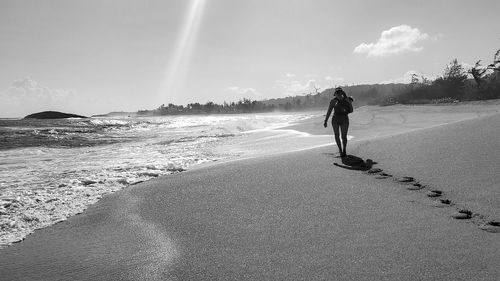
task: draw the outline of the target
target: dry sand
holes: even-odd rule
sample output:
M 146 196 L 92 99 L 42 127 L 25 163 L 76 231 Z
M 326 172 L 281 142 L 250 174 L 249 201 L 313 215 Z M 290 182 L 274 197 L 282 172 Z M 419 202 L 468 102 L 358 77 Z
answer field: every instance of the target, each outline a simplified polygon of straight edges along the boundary
M 340 161 L 335 155 L 335 145 L 289 153 L 275 154 L 203 167 L 139 184 L 105 198 L 82 214 L 52 227 L 35 232 L 22 242 L 0 251 L 0 279 L 5 280 L 497 280 L 500 275 L 500 233 L 486 232 L 478 227 L 490 219 L 500 219 L 499 154 L 500 117 L 498 104 L 481 104 L 456 107 L 368 107 L 359 109 L 351 118 L 353 139 L 347 153 L 379 162 L 374 166 L 393 176 L 384 179 L 359 171 L 339 168 L 331 163 Z M 323 129 L 321 117 L 306 122 L 297 128 L 320 135 L 331 132 L 331 128 Z M 409 185 L 393 180 L 408 175 L 427 186 L 417 191 L 408 190 Z M 439 189 L 452 205 L 441 206 L 425 194 L 432 189 Z M 450 217 L 460 208 L 469 208 L 475 216 L 470 220 L 457 220 Z

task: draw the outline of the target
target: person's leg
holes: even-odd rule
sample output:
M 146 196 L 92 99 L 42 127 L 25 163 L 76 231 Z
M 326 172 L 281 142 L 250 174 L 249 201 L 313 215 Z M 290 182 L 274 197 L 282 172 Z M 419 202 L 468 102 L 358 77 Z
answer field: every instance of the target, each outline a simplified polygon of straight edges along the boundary
M 332 119 L 332 126 L 334 133 L 336 143 L 339 149 L 339 153 L 342 153 L 342 148 L 341 143 L 339 130 L 339 126 L 340 126 L 338 122 L 336 122 L 335 117 L 335 115 Z
M 343 146 L 342 154 L 345 156 L 347 155 L 346 152 L 347 141 L 347 137 L 349 125 L 349 121 L 347 115 L 344 121 L 340 124 L 340 128 L 342 140 Z

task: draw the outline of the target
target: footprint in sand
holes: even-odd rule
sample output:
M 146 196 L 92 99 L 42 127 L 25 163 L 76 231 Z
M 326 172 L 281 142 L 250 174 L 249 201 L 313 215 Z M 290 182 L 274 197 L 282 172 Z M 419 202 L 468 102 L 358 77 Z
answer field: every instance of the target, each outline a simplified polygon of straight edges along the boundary
M 490 221 L 480 226 L 479 228 L 485 231 L 493 233 L 500 233 L 500 222 L 498 221 Z
M 383 172 L 379 174 L 380 176 L 387 177 L 392 177 L 392 175 L 391 175 Z
M 420 190 L 425 188 L 426 186 L 421 184 L 417 182 L 414 183 L 413 183 L 408 187 L 406 188 L 409 190 Z
M 434 207 L 441 208 L 447 207 L 451 205 L 451 201 L 448 199 L 441 199 L 434 201 Z
M 427 195 L 427 196 L 432 198 L 437 197 L 443 196 L 442 195 L 442 191 L 438 190 L 432 190 L 428 192 Z
M 404 177 L 396 179 L 398 182 L 405 183 L 413 182 L 416 180 L 412 177 L 404 176 Z
M 372 175 L 374 175 L 376 179 L 385 179 L 391 176 L 391 175 L 384 173 L 382 169 L 378 168 L 372 168 L 368 170 L 365 173 Z
M 395 178 L 394 180 L 400 183 L 408 186 L 407 189 L 415 191 L 416 190 L 420 190 L 428 187 L 418 182 L 415 178 L 409 176 L 405 176 L 400 178 Z M 500 233 L 500 221 L 478 222 L 477 220 L 474 224 L 478 225 L 480 229 L 492 233 Z M 363 166 L 369 169 L 363 169 L 366 174 L 373 175 L 377 179 L 386 179 L 394 176 L 386 173 L 381 169 L 377 168 L 372 168 L 370 164 L 369 166 Z M 481 218 L 482 216 L 478 214 L 473 214 L 472 211 L 465 209 L 459 209 L 456 213 L 452 215 L 452 218 L 460 220 L 468 220 L 473 218 L 473 215 L 476 218 Z M 454 205 L 449 199 L 444 198 L 440 198 L 434 201 L 434 207 L 443 208 L 448 207 Z M 427 192 L 427 197 L 434 198 L 441 197 L 444 193 L 440 190 L 434 189 Z
M 456 213 L 452 215 L 453 218 L 458 219 L 471 219 L 472 217 L 472 212 L 469 210 L 465 209 L 461 209 Z
M 440 199 L 440 202 L 443 204 L 447 205 L 451 205 L 451 201 L 448 199 Z

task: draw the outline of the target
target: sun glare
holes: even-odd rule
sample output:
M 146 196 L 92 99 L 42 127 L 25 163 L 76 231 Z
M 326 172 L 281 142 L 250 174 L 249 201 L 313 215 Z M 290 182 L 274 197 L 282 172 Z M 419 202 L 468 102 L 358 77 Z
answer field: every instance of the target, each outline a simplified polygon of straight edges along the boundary
M 164 85 L 161 94 L 167 96 L 169 100 L 176 101 L 182 93 L 181 88 L 193 53 L 193 49 L 199 32 L 206 0 L 191 0 L 180 33 L 173 53 L 168 63 L 166 72 Z

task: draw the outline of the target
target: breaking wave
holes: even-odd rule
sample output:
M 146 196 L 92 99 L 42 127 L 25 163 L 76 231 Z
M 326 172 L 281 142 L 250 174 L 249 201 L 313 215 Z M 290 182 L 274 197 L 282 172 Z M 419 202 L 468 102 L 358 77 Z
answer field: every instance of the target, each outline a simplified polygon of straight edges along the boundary
M 0 248 L 22 239 L 36 229 L 45 227 L 64 220 L 71 216 L 82 212 L 91 204 L 95 203 L 103 196 L 126 187 L 155 177 L 183 171 L 192 165 L 236 157 L 234 153 L 215 148 L 222 146 L 226 140 L 242 137 L 247 131 L 277 128 L 311 116 L 307 114 L 248 114 L 242 115 L 186 116 L 119 118 L 102 118 L 51 120 L 0 120 Z

